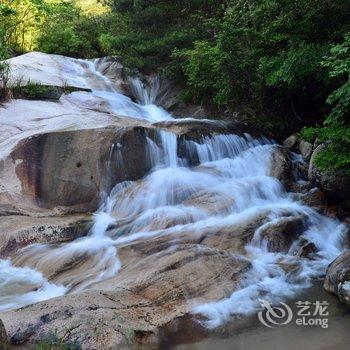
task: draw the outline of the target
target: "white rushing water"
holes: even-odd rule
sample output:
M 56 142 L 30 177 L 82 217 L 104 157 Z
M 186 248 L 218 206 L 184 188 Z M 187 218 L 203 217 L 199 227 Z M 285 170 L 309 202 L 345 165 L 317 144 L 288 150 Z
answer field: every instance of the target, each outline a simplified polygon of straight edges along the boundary
M 0 311 L 23 306 L 62 295 L 67 291 L 67 288 L 62 285 L 56 285 L 48 282 L 41 273 L 30 268 L 26 267 L 14 267 L 9 260 L 0 260 Z
M 133 93 L 137 100 L 135 103 L 130 97 L 124 95 L 115 88 L 108 78 L 101 74 L 96 68 L 96 61 L 84 61 L 82 62 L 88 66 L 88 71 L 95 79 L 96 86 L 93 90 L 93 95 L 108 104 L 112 112 L 118 115 L 147 120 L 148 121 L 154 122 L 172 119 L 172 116 L 164 109 L 154 104 L 159 90 L 159 81 L 157 77 L 152 80 L 149 86 L 147 86 L 138 78 L 129 78 L 129 84 Z M 77 92 L 72 95 L 79 96 L 84 96 L 82 98 L 86 98 L 85 94 Z M 86 97 L 91 100 L 91 96 Z
M 279 181 L 270 176 L 271 158 L 275 145 L 265 139 L 256 140 L 249 136 L 219 135 L 203 138 L 197 141 L 183 141 L 184 157 L 178 155 L 178 140 L 175 134 L 159 129 L 158 140 L 147 138 L 148 155 L 153 168 L 142 181 L 127 181 L 116 185 L 94 217 L 94 225 L 88 236 L 66 244 L 56 245 L 35 244 L 21 250 L 11 263 L 3 261 L 0 265 L 0 301 L 1 309 L 13 308 L 69 292 L 81 291 L 96 282 L 105 280 L 116 275 L 121 266 L 118 256 L 118 247 L 142 238 L 147 245 L 147 240 L 160 236 L 176 237 L 181 234 L 201 235 L 207 232 L 221 232 L 225 228 L 264 218 L 261 225 L 255 232 L 253 238 L 237 256 L 251 262 L 251 268 L 242 278 L 239 288 L 227 299 L 217 302 L 193 306 L 193 312 L 206 316 L 208 327 L 216 327 L 235 315 L 245 315 L 256 311 L 260 307 L 259 298 L 275 303 L 292 297 L 311 284 L 312 278 L 323 275 L 326 267 L 342 250 L 346 227 L 336 220 L 322 216 L 310 208 L 297 202 L 294 195 L 286 192 Z M 91 61 L 88 68 L 104 83 L 93 94 L 107 101 L 114 112 L 151 121 L 166 120 L 172 118 L 168 113 L 154 104 L 160 83 L 155 79 L 148 91 L 140 80 L 131 80 L 138 103 L 117 92 L 108 80 L 94 69 Z M 266 242 L 261 236 L 262 229 L 291 217 L 303 217 L 305 224 L 304 234 L 292 245 L 288 253 L 273 253 L 268 251 Z M 295 254 L 302 238 L 314 243 L 318 251 L 312 260 L 296 258 Z M 288 273 L 286 266 L 298 266 Z M 191 166 L 190 158 L 195 159 L 196 166 Z M 72 266 L 68 271 L 65 266 Z

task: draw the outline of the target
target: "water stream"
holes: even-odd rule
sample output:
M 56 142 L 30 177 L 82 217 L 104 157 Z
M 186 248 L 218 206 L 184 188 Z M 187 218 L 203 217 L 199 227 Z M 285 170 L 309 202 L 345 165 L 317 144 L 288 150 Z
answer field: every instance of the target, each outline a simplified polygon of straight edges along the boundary
M 336 220 L 323 216 L 297 201 L 292 193 L 287 193 L 279 181 L 270 176 L 271 155 L 276 146 L 268 139 L 254 139 L 248 135 L 216 135 L 195 141 L 185 140 L 183 156 L 178 155 L 178 140 L 175 134 L 159 128 L 158 133 L 159 142 L 147 138 L 147 151 L 153 168 L 146 177 L 139 181 L 127 181 L 116 185 L 94 217 L 94 225 L 87 236 L 65 244 L 36 244 L 23 248 L 9 261 L 0 260 L 0 310 L 14 308 L 65 294 L 83 290 L 116 275 L 122 264 L 118 256 L 118 248 L 136 240 L 144 240 L 144 245 L 154 237 L 165 236 L 174 237 L 185 234 L 200 235 L 210 232 L 224 232 L 225 228 L 265 217 L 253 238 L 237 256 L 251 262 L 251 268 L 242 278 L 239 288 L 226 300 L 193 306 L 193 312 L 206 316 L 206 327 L 213 328 L 219 326 L 235 315 L 246 315 L 254 313 L 260 307 L 259 298 L 275 303 L 293 297 L 311 285 L 314 277 L 321 276 L 330 262 L 339 255 L 343 248 L 346 227 Z M 154 104 L 159 85 L 156 79 L 148 89 L 139 79 L 130 80 L 138 103 L 117 91 L 110 81 L 96 70 L 93 61 L 88 61 L 88 68 L 99 83 L 92 95 L 105 101 L 114 113 L 155 122 L 172 118 L 169 113 Z M 305 228 L 303 234 L 292 246 L 288 253 L 273 253 L 268 251 L 266 242 L 261 236 L 262 230 L 288 217 L 303 217 Z M 302 237 L 314 243 L 317 251 L 312 260 L 298 258 L 294 255 L 301 243 Z M 197 166 L 191 166 L 191 156 L 199 160 Z

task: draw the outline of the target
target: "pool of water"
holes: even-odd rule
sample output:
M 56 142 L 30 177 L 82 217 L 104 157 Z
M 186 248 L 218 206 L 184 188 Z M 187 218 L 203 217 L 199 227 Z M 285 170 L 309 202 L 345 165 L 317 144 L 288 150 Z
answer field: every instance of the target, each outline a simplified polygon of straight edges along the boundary
M 214 331 L 207 331 L 192 319 L 184 321 L 182 326 L 178 325 L 176 329 L 164 335 L 165 342 L 162 347 L 179 350 L 204 350 L 209 349 L 226 350 L 268 350 L 272 349 L 281 350 L 329 350 L 333 349 L 346 350 L 350 349 L 350 306 L 340 303 L 337 298 L 324 291 L 320 281 L 293 300 L 289 300 L 285 303 L 291 307 L 294 316 L 291 322 L 285 325 L 276 325 L 272 328 L 265 327 L 259 320 L 258 315 L 243 318 L 230 322 L 223 327 Z M 329 316 L 314 316 L 328 319 L 328 328 L 322 328 L 321 325 L 313 326 L 296 324 L 296 318 L 301 318 L 296 314 L 300 310 L 295 303 L 299 301 L 308 302 L 326 301 L 330 304 L 324 312 L 329 312 Z M 311 305 L 309 311 L 315 312 L 315 306 Z M 306 321 L 311 317 L 305 317 Z

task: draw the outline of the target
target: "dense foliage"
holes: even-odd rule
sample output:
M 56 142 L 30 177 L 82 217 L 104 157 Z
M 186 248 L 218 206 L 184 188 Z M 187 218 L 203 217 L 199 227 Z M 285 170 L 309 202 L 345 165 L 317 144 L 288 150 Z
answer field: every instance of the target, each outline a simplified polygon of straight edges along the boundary
M 350 1 L 339 0 L 139 0 L 3 0 L 0 6 L 0 55 L 12 54 L 34 49 L 50 53 L 55 53 L 79 57 L 93 57 L 105 55 L 114 55 L 119 57 L 127 67 L 145 72 L 157 72 L 172 78 L 183 85 L 184 98 L 198 103 L 202 103 L 220 111 L 237 112 L 273 130 L 281 137 L 306 126 L 302 133 L 303 138 L 323 140 L 328 146 L 319 156 L 318 164 L 323 167 L 349 168 L 349 73 Z
M 192 47 L 194 42 L 199 39 L 210 38 L 212 34 L 207 22 L 215 18 L 223 16 L 225 1 L 207 0 L 194 0 L 190 1 L 184 0 L 173 1 L 169 0 L 157 1 L 140 0 L 136 1 L 130 0 L 116 0 L 110 2 L 113 10 L 122 16 L 124 23 L 124 29 L 116 34 L 110 32 L 100 38 L 104 48 L 117 55 L 123 57 L 127 64 L 141 69 L 152 70 L 162 67 L 163 68 L 174 62 L 172 55 L 174 49 Z
M 8 63 L 5 61 L 9 56 L 8 49 L 5 41 L 5 37 L 6 33 L 4 27 L 0 25 L 0 102 L 4 100 L 8 97 L 8 91 L 7 87 L 8 79 L 10 71 L 10 67 Z M 4 8 L 0 7 L 0 18 L 6 17 L 3 14 Z
M 330 50 L 330 42 L 340 40 L 347 28 L 347 18 L 349 11 L 343 1 L 316 1 L 296 0 L 292 1 L 264 1 L 258 2 L 236 1 L 229 10 L 221 22 L 215 40 L 195 43 L 194 49 L 183 51 L 185 59 L 183 66 L 185 74 L 188 78 L 189 89 L 204 100 L 213 98 L 214 103 L 230 107 L 253 108 L 254 113 L 276 115 L 282 118 L 287 125 L 305 125 L 319 119 L 325 111 L 324 102 L 332 89 L 326 70 L 322 65 L 323 56 Z M 200 67 L 209 60 L 214 71 L 204 70 Z
M 50 53 L 60 53 L 73 56 L 87 57 L 96 55 L 100 53 L 97 42 L 99 33 L 109 26 L 103 20 L 103 16 L 107 11 L 106 7 L 97 2 L 97 0 L 2 0 L 0 4 L 0 32 L 4 33 L 3 39 L 8 48 L 14 53 L 20 53 L 33 50 L 39 50 Z
M 323 66 L 329 68 L 329 75 L 331 79 L 340 79 L 343 83 L 328 97 L 327 102 L 333 108 L 324 122 L 324 126 L 307 128 L 303 129 L 301 133 L 302 137 L 311 141 L 316 138 L 326 145 L 325 149 L 320 153 L 316 159 L 318 166 L 325 169 L 330 168 L 338 168 L 345 169 L 350 174 L 350 33 L 346 33 L 343 43 L 336 45 L 332 47 L 328 56 L 326 56 L 323 62 Z

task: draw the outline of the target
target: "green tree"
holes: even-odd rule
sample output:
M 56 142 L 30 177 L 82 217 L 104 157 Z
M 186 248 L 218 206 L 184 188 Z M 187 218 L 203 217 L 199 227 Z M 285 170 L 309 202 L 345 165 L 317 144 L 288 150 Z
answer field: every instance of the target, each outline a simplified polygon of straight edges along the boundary
M 101 44 L 105 51 L 123 58 L 125 64 L 133 68 L 138 68 L 153 71 L 176 63 L 171 57 L 175 49 L 192 47 L 195 40 L 212 37 L 214 34 L 206 24 L 206 20 L 222 16 L 226 5 L 226 1 L 202 0 L 196 0 L 188 1 L 184 0 L 174 1 L 166 0 L 156 1 L 140 0 L 136 1 L 130 0 L 116 0 L 110 1 L 113 11 L 122 16 L 123 22 L 122 29 L 115 32 L 108 31 L 101 36 Z
M 48 53 L 53 53 L 77 57 L 85 57 L 95 54 L 92 51 L 91 42 L 85 37 L 84 32 L 78 32 L 78 25 L 81 18 L 80 11 L 75 5 L 73 1 L 52 3 L 41 28 L 41 33 L 37 42 L 37 48 L 41 51 Z
M 8 87 L 7 89 L 9 75 L 10 71 L 10 64 L 5 61 L 9 56 L 8 47 L 6 46 L 6 42 L 5 38 L 6 36 L 5 25 L 5 21 L 7 17 L 12 15 L 12 11 L 10 7 L 0 6 L 0 19 L 2 20 L 0 23 L 0 102 L 6 100 L 8 96 Z
M 323 56 L 328 52 L 331 42 L 339 40 L 348 27 L 348 19 L 350 15 L 350 3 L 339 0 L 331 1 L 322 0 L 316 2 L 312 0 L 255 1 L 239 0 L 231 3 L 221 20 L 215 22 L 216 35 L 205 44 L 196 45 L 192 53 L 187 50 L 183 51 L 183 70 L 187 80 L 188 89 L 203 100 L 212 100 L 216 103 L 233 108 L 245 107 L 252 108 L 256 112 L 287 116 L 300 125 L 322 119 L 324 111 L 324 100 L 331 90 L 331 84 L 326 69 L 322 65 Z M 220 71 L 223 73 L 210 78 L 209 88 L 199 87 L 196 81 L 204 81 L 208 71 L 199 67 L 203 64 L 203 57 L 211 57 L 214 48 L 219 61 Z
M 329 95 L 327 102 L 332 108 L 322 127 L 304 128 L 301 134 L 302 137 L 311 141 L 317 137 L 322 142 L 325 144 L 325 149 L 319 153 L 316 159 L 316 164 L 323 169 L 332 169 L 330 168 L 345 169 L 350 175 L 350 32 L 345 35 L 343 43 L 332 46 L 330 52 L 324 59 L 322 63 L 324 67 L 328 68 L 329 77 L 335 81 L 338 87 Z
M 53 53 L 82 58 L 87 58 L 96 57 L 103 54 L 99 38 L 99 36 L 105 31 L 111 32 L 115 27 L 114 21 L 117 16 L 111 16 L 109 12 L 95 1 L 84 1 L 69 0 L 65 1 L 52 2 L 47 8 L 47 13 L 40 28 L 40 35 L 38 36 L 36 49 L 48 53 Z
M 0 12 L 1 26 L 4 31 L 4 35 L 3 39 L 7 46 L 13 50 L 19 52 L 23 52 L 34 48 L 35 39 L 38 34 L 39 29 L 42 22 L 45 17 L 48 6 L 45 0 L 2 0 L 0 6 Z

